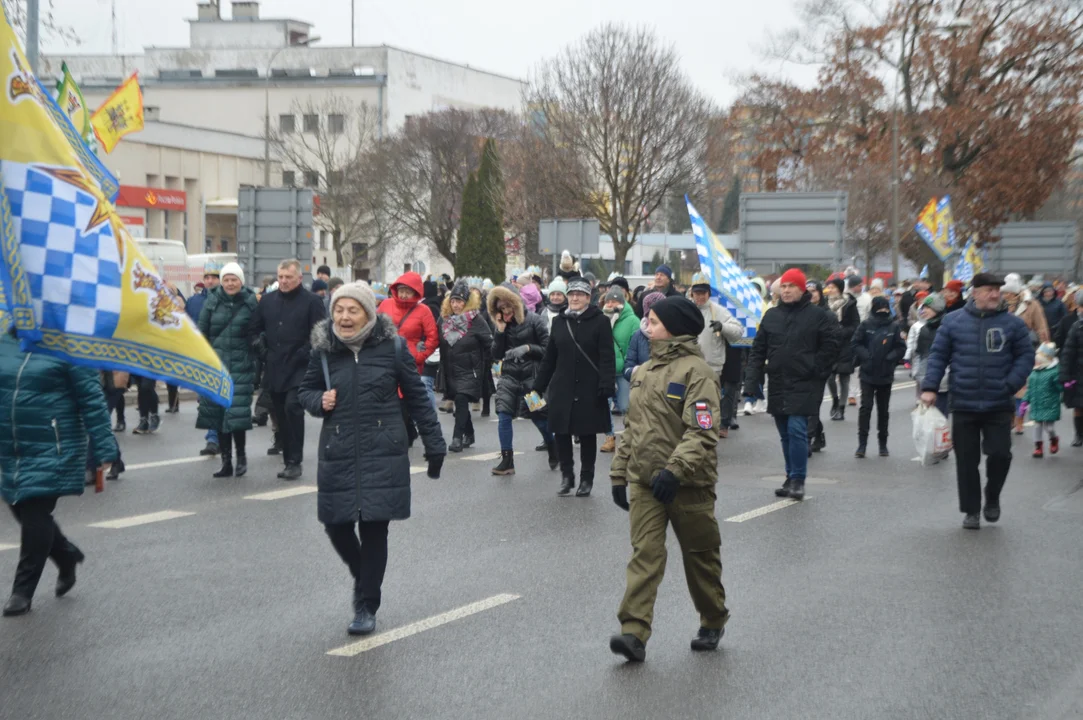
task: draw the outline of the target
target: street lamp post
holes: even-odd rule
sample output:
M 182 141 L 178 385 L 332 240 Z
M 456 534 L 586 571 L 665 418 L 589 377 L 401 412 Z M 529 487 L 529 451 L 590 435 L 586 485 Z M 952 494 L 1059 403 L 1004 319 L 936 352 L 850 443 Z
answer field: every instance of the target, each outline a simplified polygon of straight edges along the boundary
M 292 47 L 307 47 L 320 40 L 320 36 L 314 36 L 292 45 L 283 46 L 275 51 L 269 59 L 265 76 L 265 118 L 264 141 L 264 187 L 270 187 L 270 129 L 269 96 L 272 73 L 272 66 L 275 60 L 281 52 Z

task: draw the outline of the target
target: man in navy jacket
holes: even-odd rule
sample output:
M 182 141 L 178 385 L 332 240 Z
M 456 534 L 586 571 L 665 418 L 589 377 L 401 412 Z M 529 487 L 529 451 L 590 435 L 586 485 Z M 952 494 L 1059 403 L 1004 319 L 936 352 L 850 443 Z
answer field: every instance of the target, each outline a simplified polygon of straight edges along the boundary
M 963 528 L 976 529 L 980 527 L 979 513 L 982 509 L 982 490 L 979 468 L 983 446 L 988 455 L 984 515 L 988 523 L 996 522 L 1000 516 L 999 497 L 1011 465 L 1011 431 L 1015 395 L 1025 384 L 1034 364 L 1034 351 L 1026 324 L 1006 309 L 1001 300 L 1002 279 L 990 273 L 979 273 L 974 277 L 972 297 L 962 311 L 945 316 L 930 352 L 927 372 L 922 383 L 922 401 L 927 407 L 933 404 L 946 369 L 950 366 L 949 390 L 952 413 L 952 433 L 955 452 L 960 509 L 965 515 Z

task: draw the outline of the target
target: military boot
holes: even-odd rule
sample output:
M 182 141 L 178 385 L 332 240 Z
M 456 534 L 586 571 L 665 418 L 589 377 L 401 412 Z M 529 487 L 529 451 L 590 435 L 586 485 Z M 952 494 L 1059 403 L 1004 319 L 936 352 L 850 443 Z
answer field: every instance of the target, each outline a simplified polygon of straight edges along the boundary
M 613 653 L 624 656 L 628 662 L 643 662 L 645 659 L 645 644 L 632 634 L 622 634 L 620 635 L 613 635 L 610 639 L 610 648 Z
M 501 462 L 491 470 L 491 474 L 498 476 L 506 476 L 515 474 L 514 459 L 514 450 L 509 450 L 505 451 L 501 450 Z
M 714 629 L 701 627 L 696 637 L 692 639 L 690 646 L 693 651 L 711 651 L 716 650 L 724 633 L 724 629 Z

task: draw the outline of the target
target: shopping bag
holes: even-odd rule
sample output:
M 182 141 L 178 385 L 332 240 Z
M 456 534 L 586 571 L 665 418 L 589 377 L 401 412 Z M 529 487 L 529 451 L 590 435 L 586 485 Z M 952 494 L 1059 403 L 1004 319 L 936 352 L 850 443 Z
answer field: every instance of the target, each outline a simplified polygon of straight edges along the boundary
M 912 412 L 913 430 L 913 438 L 917 452 L 923 466 L 933 465 L 946 458 L 953 447 L 950 426 L 946 417 L 934 406 L 927 406 L 921 405 Z

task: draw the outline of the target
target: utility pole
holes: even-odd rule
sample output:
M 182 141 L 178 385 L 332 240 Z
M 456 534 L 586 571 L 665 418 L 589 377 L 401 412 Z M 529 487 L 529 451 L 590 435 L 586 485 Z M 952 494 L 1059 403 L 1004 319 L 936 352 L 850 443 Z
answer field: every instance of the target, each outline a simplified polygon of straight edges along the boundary
M 355 47 L 356 13 L 356 0 L 351 0 L 351 47 Z
M 894 103 L 892 130 L 892 199 L 891 222 L 892 260 L 892 278 L 897 285 L 900 281 L 899 272 L 899 254 L 900 250 L 899 215 L 900 210 L 899 206 L 900 200 L 899 153 L 898 149 L 899 143 L 898 108 L 896 99 Z
M 31 71 L 38 76 L 40 56 L 40 0 L 27 0 L 26 52 Z

